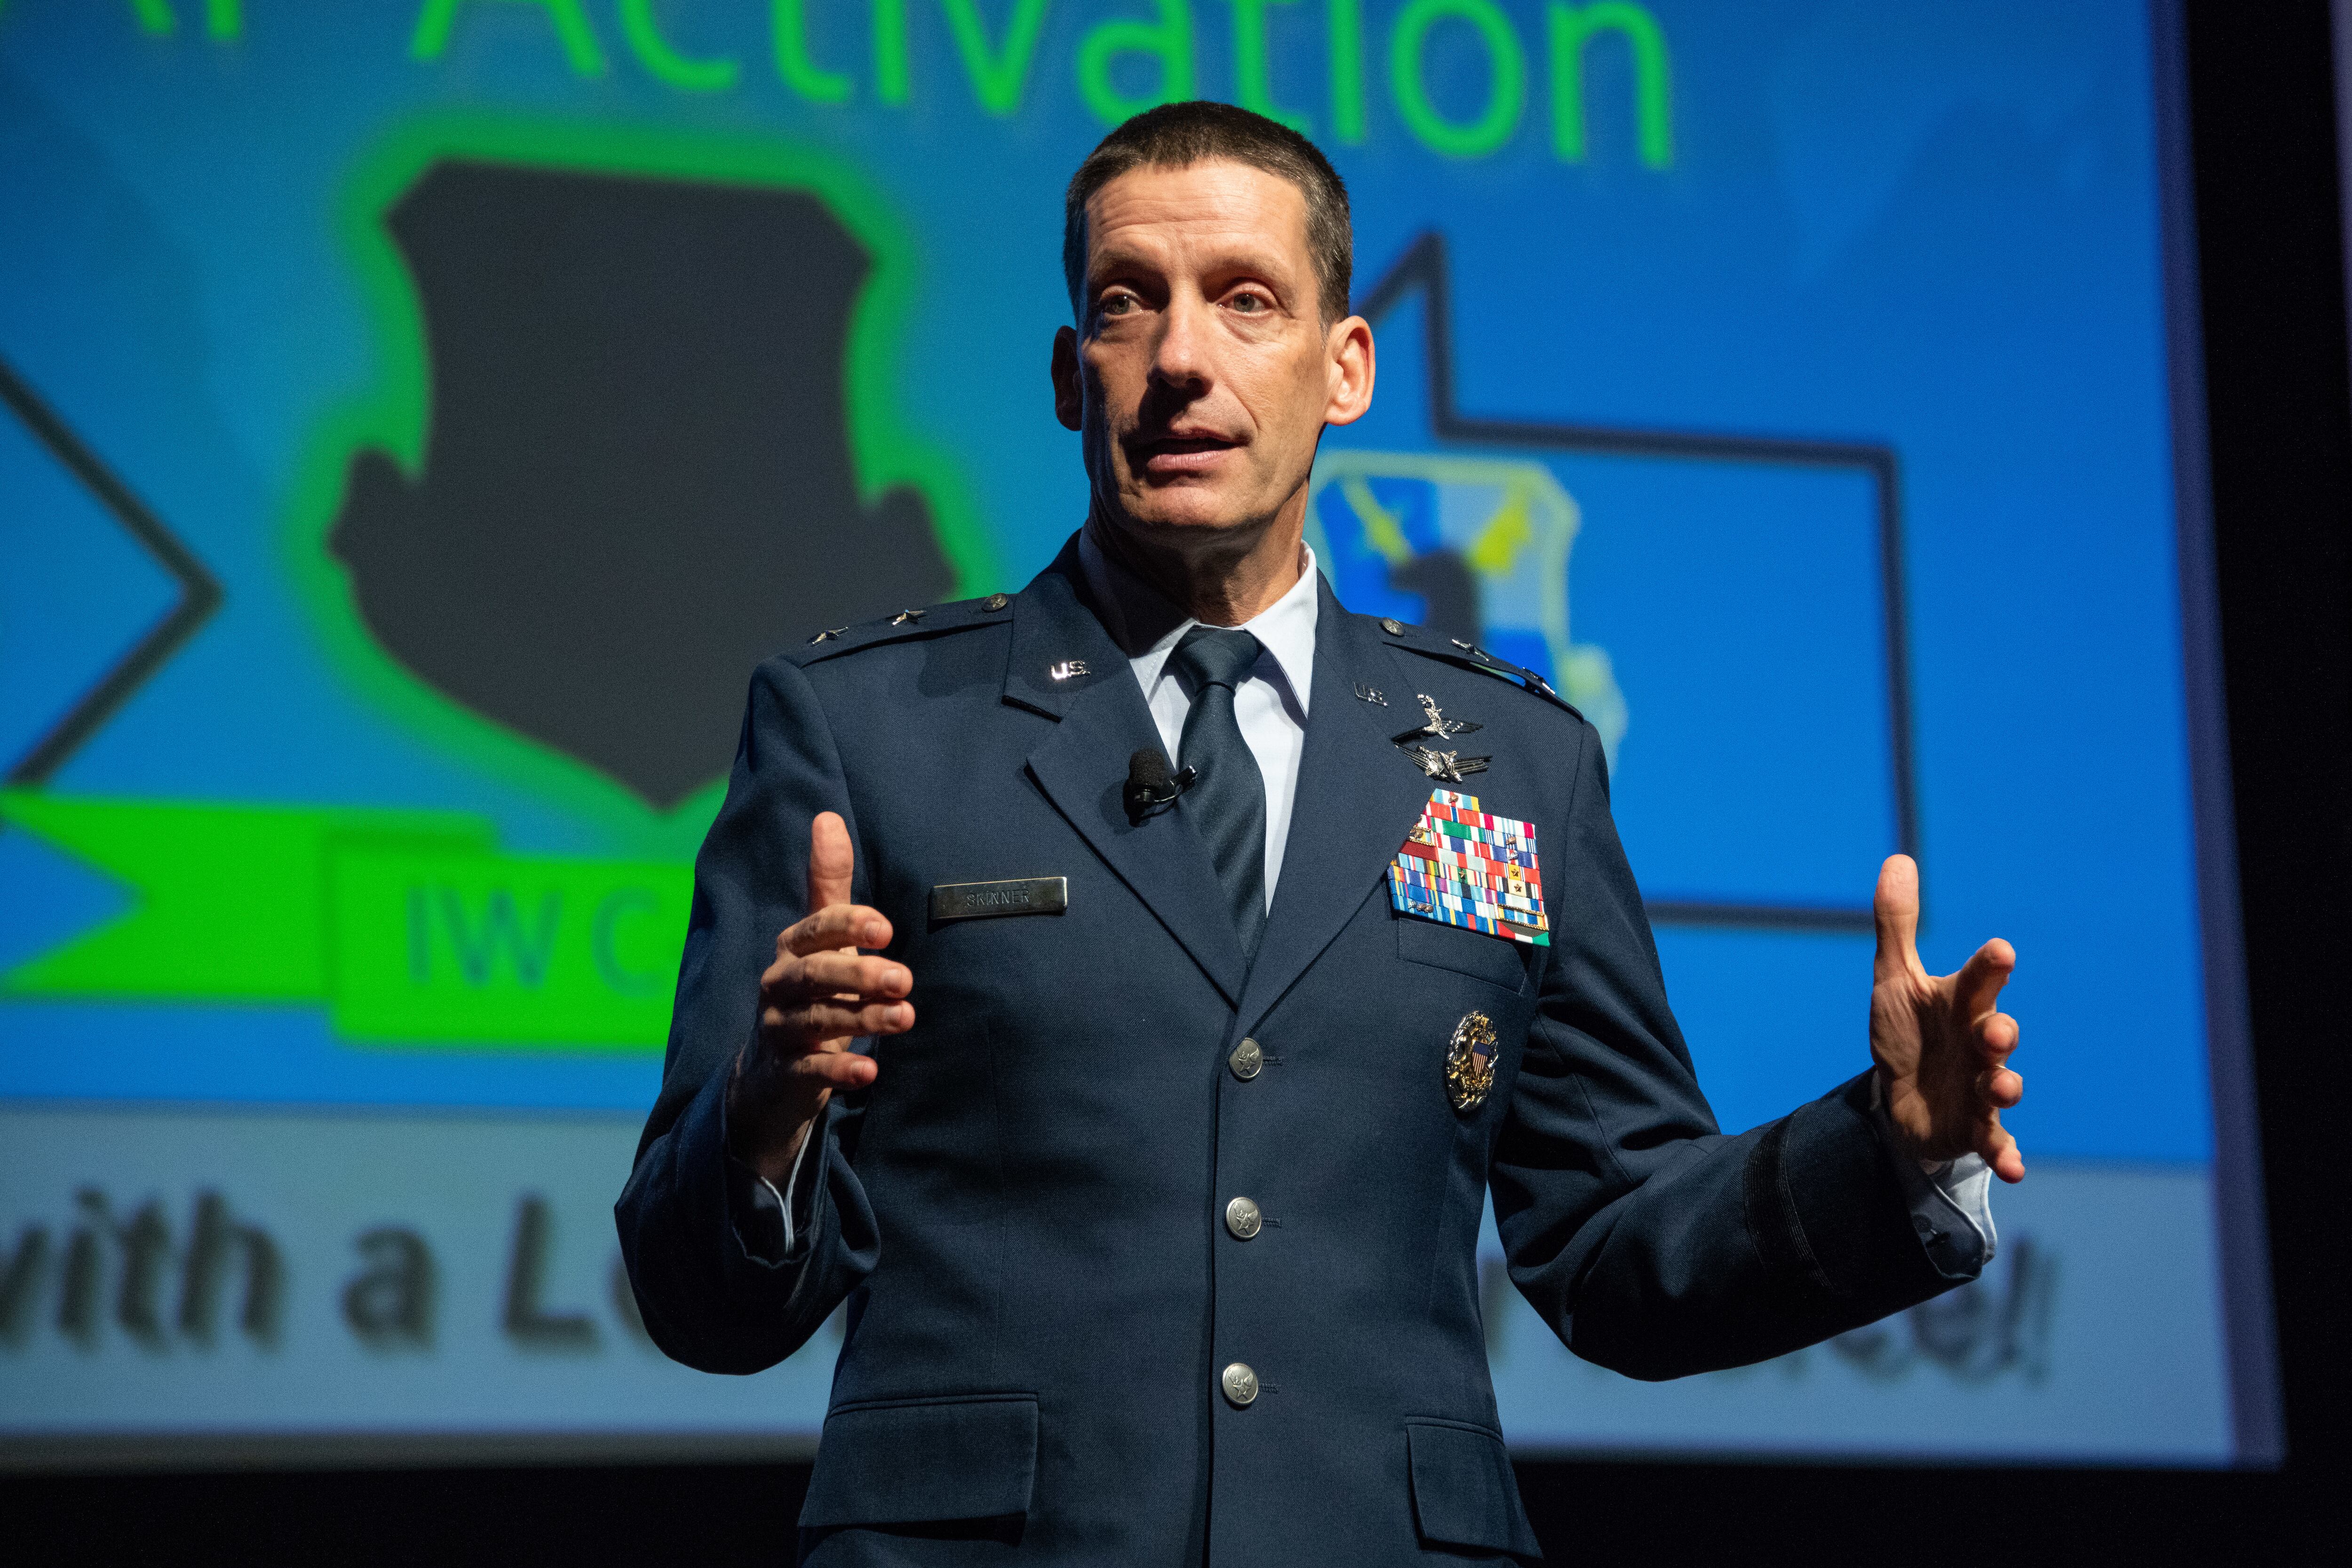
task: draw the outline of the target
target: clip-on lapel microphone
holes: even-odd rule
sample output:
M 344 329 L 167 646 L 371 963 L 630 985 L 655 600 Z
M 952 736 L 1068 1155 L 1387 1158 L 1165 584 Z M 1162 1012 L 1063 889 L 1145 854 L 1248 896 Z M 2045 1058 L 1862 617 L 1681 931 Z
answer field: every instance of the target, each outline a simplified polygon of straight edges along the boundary
M 1143 748 L 1132 752 L 1128 779 L 1122 790 L 1124 805 L 1132 823 L 1138 825 L 1147 817 L 1175 804 L 1182 793 L 1198 780 L 1197 769 L 1188 765 L 1171 775 L 1166 756 L 1159 748 Z

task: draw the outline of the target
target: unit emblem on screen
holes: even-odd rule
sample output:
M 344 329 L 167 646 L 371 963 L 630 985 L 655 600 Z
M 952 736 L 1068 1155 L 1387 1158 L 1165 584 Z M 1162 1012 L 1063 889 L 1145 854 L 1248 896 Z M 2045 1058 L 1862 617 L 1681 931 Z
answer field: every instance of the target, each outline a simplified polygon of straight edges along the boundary
M 1492 648 L 1496 659 L 1533 671 L 1592 721 L 1612 763 L 1628 718 L 1607 651 L 1570 638 L 1569 560 L 1582 521 L 1579 505 L 1549 467 L 1539 461 L 1439 453 L 1326 448 L 1316 459 L 1307 538 L 1341 604 L 1372 616 L 1389 636 L 1401 636 L 1411 620 L 1467 652 Z M 1416 692 L 1424 721 L 1395 737 L 1432 779 L 1453 784 L 1475 770 L 1473 758 L 1444 756 L 1455 740 L 1477 731 L 1478 723 L 1443 714 L 1432 698 Z

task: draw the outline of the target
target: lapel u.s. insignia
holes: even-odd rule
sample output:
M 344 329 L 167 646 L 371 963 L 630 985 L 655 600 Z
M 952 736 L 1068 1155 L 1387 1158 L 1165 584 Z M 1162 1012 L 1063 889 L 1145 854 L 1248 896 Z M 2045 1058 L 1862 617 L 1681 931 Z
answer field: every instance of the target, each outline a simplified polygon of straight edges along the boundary
M 1496 1036 L 1491 1020 L 1482 1012 L 1473 1011 L 1465 1015 L 1454 1030 L 1444 1063 L 1444 1077 L 1449 1097 L 1458 1112 L 1470 1112 L 1482 1103 L 1493 1087 Z
M 1439 788 L 1433 791 L 1393 858 L 1388 873 L 1393 907 L 1401 913 L 1537 946 L 1550 945 L 1534 825 L 1481 812 L 1477 797 Z

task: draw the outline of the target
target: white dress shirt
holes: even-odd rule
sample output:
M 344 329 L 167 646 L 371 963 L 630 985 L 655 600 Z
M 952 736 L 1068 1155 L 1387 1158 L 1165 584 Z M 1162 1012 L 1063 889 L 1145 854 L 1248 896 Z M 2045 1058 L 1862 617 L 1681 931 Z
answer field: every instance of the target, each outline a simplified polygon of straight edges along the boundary
M 1263 649 L 1250 674 L 1234 690 L 1234 720 L 1261 772 L 1265 792 L 1265 896 L 1270 911 L 1287 840 L 1306 732 L 1318 610 L 1317 558 L 1302 542 L 1300 577 L 1276 603 L 1239 627 L 1255 636 Z M 1180 739 L 1194 697 L 1178 672 L 1169 668 L 1170 656 L 1186 633 L 1200 623 L 1100 552 L 1090 531 L 1080 535 L 1079 553 L 1088 584 L 1112 638 L 1127 653 L 1172 768 L 1181 765 Z
M 1238 628 L 1253 633 L 1263 647 L 1256 664 L 1234 691 L 1235 721 L 1258 765 L 1265 789 L 1265 895 L 1270 911 L 1287 840 L 1305 740 L 1319 605 L 1316 557 L 1302 542 L 1300 577 L 1277 601 Z M 1078 555 L 1092 596 L 1112 638 L 1127 655 L 1172 766 L 1180 764 L 1180 737 L 1193 698 L 1178 671 L 1169 668 L 1170 656 L 1185 633 L 1200 623 L 1099 549 L 1090 531 L 1081 531 Z M 1997 1239 L 1989 1204 L 1990 1173 L 1982 1158 L 1972 1154 L 1949 1162 L 1916 1162 L 1902 1158 L 1874 1075 L 1873 1108 L 1922 1244 L 1939 1270 L 1956 1276 L 1991 1260 Z M 793 1247 L 793 1201 L 808 1151 L 803 1151 L 781 1192 L 761 1179 L 760 1184 L 781 1215 L 785 1254 Z

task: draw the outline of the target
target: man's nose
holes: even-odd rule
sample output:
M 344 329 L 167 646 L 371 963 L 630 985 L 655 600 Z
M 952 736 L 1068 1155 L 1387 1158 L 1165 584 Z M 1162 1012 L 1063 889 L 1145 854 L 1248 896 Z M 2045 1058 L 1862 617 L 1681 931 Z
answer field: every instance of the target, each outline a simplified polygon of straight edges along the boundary
M 1153 382 L 1194 395 L 1205 390 L 1212 379 L 1208 353 L 1212 332 L 1208 314 L 1214 308 L 1202 299 L 1180 295 L 1168 302 L 1155 350 L 1150 373 Z

